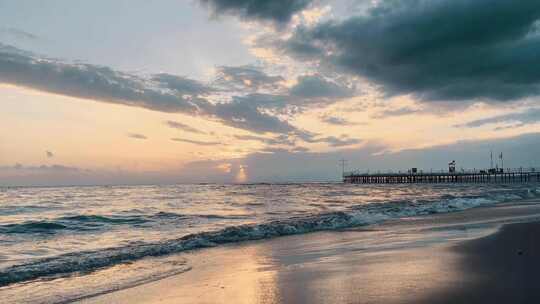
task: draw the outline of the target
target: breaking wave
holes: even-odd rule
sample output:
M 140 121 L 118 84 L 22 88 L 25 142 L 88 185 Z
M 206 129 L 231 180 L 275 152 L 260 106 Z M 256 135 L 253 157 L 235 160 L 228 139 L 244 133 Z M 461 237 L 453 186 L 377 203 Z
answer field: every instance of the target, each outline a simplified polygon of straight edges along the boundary
M 346 211 L 322 213 L 299 217 L 294 217 L 257 224 L 247 224 L 227 227 L 220 230 L 195 233 L 171 240 L 134 244 L 100 250 L 69 253 L 8 267 L 0 270 L 0 286 L 52 276 L 91 271 L 148 257 L 162 256 L 183 251 L 216 246 L 223 244 L 272 238 L 282 236 L 326 230 L 336 230 L 355 227 L 377 223 L 390 219 L 457 211 L 499 203 L 504 201 L 531 198 L 539 196 L 535 189 L 501 194 L 492 194 L 484 196 L 455 197 L 451 195 L 444 195 L 433 201 L 392 201 L 384 203 L 374 203 L 355 206 Z M 108 217 L 92 215 L 94 216 L 81 216 L 65 217 L 55 222 L 36 222 L 2 226 L 0 231 L 14 233 L 26 230 L 55 230 L 70 229 L 69 222 L 87 223 L 128 224 L 149 220 L 136 217 Z M 179 214 L 161 212 L 151 217 L 166 217 L 183 218 Z
M 0 233 L 13 234 L 52 234 L 60 232 L 64 230 L 75 231 L 82 231 L 80 232 L 102 229 L 109 226 L 117 226 L 121 225 L 140 226 L 147 223 L 170 222 L 175 222 L 185 220 L 190 218 L 215 219 L 241 219 L 246 217 L 241 215 L 231 215 L 225 216 L 210 214 L 205 214 L 185 215 L 169 212 L 159 212 L 150 216 L 144 215 L 123 216 L 83 215 L 66 216 L 48 220 L 34 221 L 28 221 L 20 223 L 8 224 L 0 225 Z

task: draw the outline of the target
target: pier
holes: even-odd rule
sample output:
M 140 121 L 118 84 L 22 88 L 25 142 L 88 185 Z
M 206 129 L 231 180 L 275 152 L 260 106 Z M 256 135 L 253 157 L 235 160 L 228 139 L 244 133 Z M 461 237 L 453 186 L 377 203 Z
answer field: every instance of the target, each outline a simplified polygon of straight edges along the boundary
M 458 172 L 450 170 L 446 172 L 433 172 L 425 173 L 414 168 L 404 173 L 399 172 L 397 173 L 388 172 L 390 173 L 360 173 L 359 171 L 343 173 L 343 182 L 353 184 L 388 184 L 411 183 L 515 183 L 540 182 L 540 170 L 536 168 L 502 169 L 474 170 L 463 171 Z

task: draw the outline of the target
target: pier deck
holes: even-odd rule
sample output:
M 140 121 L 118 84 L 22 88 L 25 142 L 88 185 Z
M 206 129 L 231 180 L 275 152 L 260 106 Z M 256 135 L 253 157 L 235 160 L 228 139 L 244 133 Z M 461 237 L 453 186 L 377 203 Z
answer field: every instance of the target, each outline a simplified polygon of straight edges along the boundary
M 350 172 L 343 175 L 343 183 L 361 184 L 418 183 L 513 183 L 536 182 L 540 182 L 540 170 L 531 169 L 526 171 L 520 169 L 518 170 L 509 170 L 497 172 L 474 171 L 468 172 L 456 172 L 452 173 L 448 172 L 412 173 L 366 173 Z

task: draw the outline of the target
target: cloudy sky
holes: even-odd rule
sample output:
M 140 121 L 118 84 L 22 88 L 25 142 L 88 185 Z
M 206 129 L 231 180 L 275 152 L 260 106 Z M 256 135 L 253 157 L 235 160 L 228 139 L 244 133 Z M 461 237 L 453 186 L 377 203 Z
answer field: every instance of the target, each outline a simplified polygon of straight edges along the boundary
M 461 168 L 489 167 L 489 151 L 505 154 L 505 167 L 540 166 L 540 2 L 536 0 L 267 0 L 120 0 L 68 1 L 0 0 L 0 185 L 132 184 L 137 183 L 305 181 L 337 180 L 341 174 L 338 160 L 347 158 L 349 169 L 374 170 L 404 170 L 411 167 L 440 170 L 454 158 Z

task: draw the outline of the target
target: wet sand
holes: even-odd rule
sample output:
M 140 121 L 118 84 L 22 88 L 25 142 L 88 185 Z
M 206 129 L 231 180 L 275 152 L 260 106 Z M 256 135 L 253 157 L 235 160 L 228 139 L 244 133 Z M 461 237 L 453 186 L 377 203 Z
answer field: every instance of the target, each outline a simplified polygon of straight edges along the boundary
M 490 208 L 479 208 L 464 212 L 407 219 L 359 229 L 336 232 L 324 232 L 278 238 L 273 240 L 225 246 L 184 254 L 193 270 L 186 273 L 132 288 L 82 300 L 81 303 L 540 303 L 539 274 L 540 268 L 540 243 L 536 242 L 540 232 L 540 204 L 524 204 L 517 206 L 501 206 Z
M 474 277 L 472 284 L 458 288 L 444 290 L 427 298 L 426 303 L 540 303 L 540 221 L 530 223 L 510 224 L 504 226 L 495 234 L 479 239 L 466 242 L 456 247 L 455 250 L 463 255 L 460 264 L 460 272 Z M 429 301 L 436 298 L 438 301 Z

